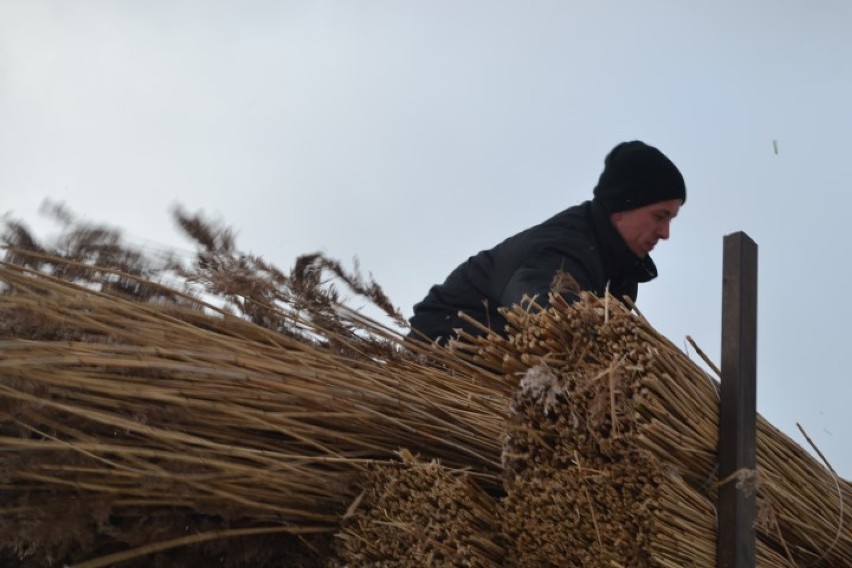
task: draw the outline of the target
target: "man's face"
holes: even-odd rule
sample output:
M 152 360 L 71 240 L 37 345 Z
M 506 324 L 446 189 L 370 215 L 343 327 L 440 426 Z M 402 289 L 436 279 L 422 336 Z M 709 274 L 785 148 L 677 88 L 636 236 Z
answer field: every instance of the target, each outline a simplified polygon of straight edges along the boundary
M 656 246 L 660 239 L 668 239 L 671 220 L 676 216 L 682 203 L 679 198 L 655 203 L 635 209 L 611 214 L 611 221 L 632 252 L 642 259 Z

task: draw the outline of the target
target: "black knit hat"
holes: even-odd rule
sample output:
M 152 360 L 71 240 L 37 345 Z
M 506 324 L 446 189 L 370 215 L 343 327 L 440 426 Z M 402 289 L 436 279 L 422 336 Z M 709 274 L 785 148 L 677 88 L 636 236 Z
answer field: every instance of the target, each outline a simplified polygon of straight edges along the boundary
M 594 199 L 610 213 L 620 212 L 671 199 L 686 200 L 686 190 L 683 176 L 671 160 L 656 148 L 639 141 L 619 143 L 605 158 L 605 167 L 594 190 Z

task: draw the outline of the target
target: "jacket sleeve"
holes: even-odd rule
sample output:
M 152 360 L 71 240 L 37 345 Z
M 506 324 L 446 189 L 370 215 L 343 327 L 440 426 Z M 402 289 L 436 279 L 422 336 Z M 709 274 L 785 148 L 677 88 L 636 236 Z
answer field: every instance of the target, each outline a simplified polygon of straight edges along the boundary
M 571 275 L 578 285 L 580 290 L 595 291 L 590 273 L 580 261 L 557 250 L 548 249 L 527 260 L 512 274 L 501 294 L 500 301 L 500 306 L 509 306 L 520 303 L 524 295 L 536 298 L 536 302 L 543 306 L 548 305 L 548 295 L 557 272 L 561 270 Z M 576 299 L 576 294 L 564 293 L 565 297 L 570 300 Z

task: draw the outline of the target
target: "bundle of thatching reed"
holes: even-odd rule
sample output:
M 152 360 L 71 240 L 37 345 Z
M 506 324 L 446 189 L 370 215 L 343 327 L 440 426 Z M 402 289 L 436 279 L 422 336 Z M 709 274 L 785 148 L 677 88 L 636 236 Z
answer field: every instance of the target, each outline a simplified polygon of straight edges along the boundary
M 372 567 L 387 566 L 420 568 L 424 566 L 467 566 L 473 568 L 503 567 L 505 550 L 500 541 L 499 501 L 484 492 L 467 472 L 450 470 L 435 461 L 425 462 L 419 461 L 407 451 L 402 451 L 402 462 L 376 462 L 363 477 L 364 494 L 344 520 L 342 530 L 336 535 L 338 562 L 345 566 Z
M 718 429 L 718 402 L 716 384 L 702 369 L 660 335 L 640 315 L 635 315 L 616 300 L 585 295 L 571 306 L 560 296 L 552 297 L 549 308 L 517 307 L 506 312 L 511 331 L 506 339 L 492 333 L 481 337 L 463 336 L 455 347 L 484 367 L 518 373 L 542 365 L 552 379 L 534 380 L 525 397 L 517 401 L 509 424 L 504 461 L 509 479 L 547 468 L 588 468 L 604 470 L 639 451 L 675 473 L 697 494 L 713 503 L 718 482 L 748 482 L 756 489 L 761 510 L 758 534 L 761 544 L 787 559 L 783 565 L 852 566 L 852 525 L 843 519 L 852 506 L 852 487 L 760 417 L 758 432 L 758 468 L 755 476 L 743 471 L 737 479 L 718 480 L 715 476 Z
M 311 287 L 322 279 L 308 262 L 298 283 L 241 256 L 218 250 L 203 257 L 194 279 L 208 283 L 203 297 L 159 282 L 132 266 L 100 265 L 32 248 L 7 250 L 14 262 L 0 264 L 0 488 L 5 502 L 0 512 L 0 548 L 22 566 L 44 566 L 102 557 L 80 566 L 103 566 L 163 550 L 160 555 L 140 561 L 142 565 L 193 565 L 214 559 L 225 566 L 276 565 L 298 566 L 324 563 L 324 538 L 336 530 L 341 516 L 361 488 L 355 485 L 367 460 L 394 459 L 401 447 L 456 467 L 465 467 L 483 485 L 499 485 L 499 433 L 509 387 L 496 377 L 425 345 L 402 346 L 401 338 Z M 239 302 L 239 317 L 200 299 L 222 294 Z
M 611 440 L 605 451 L 586 441 L 578 441 L 576 429 L 590 411 L 581 404 L 576 405 L 578 388 L 584 382 L 582 377 L 562 377 L 549 367 L 537 366 L 525 373 L 512 404 L 504 456 L 507 467 L 507 497 L 505 501 L 504 528 L 508 541 L 513 543 L 510 566 L 524 567 L 565 565 L 591 567 L 714 567 L 716 531 L 714 510 L 708 499 L 686 484 L 671 466 L 666 465 L 646 450 L 632 446 L 624 439 Z M 790 566 L 785 559 L 762 543 L 758 543 L 758 567 Z

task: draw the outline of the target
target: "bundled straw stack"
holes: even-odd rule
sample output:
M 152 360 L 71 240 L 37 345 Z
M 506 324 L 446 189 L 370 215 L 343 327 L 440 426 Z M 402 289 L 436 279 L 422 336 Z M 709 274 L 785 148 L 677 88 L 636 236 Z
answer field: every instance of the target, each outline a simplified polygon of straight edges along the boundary
M 587 395 L 595 386 L 581 376 L 570 373 L 562 378 L 550 367 L 537 366 L 527 372 L 513 401 L 505 447 L 508 496 L 505 501 L 504 532 L 514 545 L 512 566 L 526 567 L 556 565 L 603 567 L 619 566 L 642 567 L 714 566 L 716 528 L 713 507 L 707 498 L 688 486 L 674 470 L 643 449 L 632 446 L 625 438 L 617 437 L 602 446 L 590 440 L 599 439 L 597 433 L 585 431 L 586 422 L 594 409 L 581 406 L 586 402 L 595 407 L 602 403 Z M 759 542 L 758 547 L 758 566 L 788 566 L 783 558 Z
M 730 480 L 715 479 L 718 420 L 717 385 L 694 363 L 619 302 L 587 296 L 572 306 L 556 295 L 547 309 L 516 308 L 506 313 L 512 331 L 507 340 L 493 334 L 480 338 L 467 336 L 455 346 L 483 366 L 525 373 L 509 419 L 503 459 L 510 490 L 509 503 L 518 511 L 515 517 L 525 519 L 538 506 L 526 504 L 527 496 L 553 484 L 551 495 L 561 495 L 562 503 L 550 502 L 561 522 L 537 524 L 517 534 L 522 550 L 554 556 L 549 550 L 575 550 L 580 565 L 591 565 L 594 544 L 620 557 L 624 565 L 685 565 L 713 566 L 714 522 L 711 513 L 718 483 L 749 483 L 757 492 L 760 514 L 758 551 L 764 566 L 852 566 L 852 525 L 843 519 L 852 506 L 852 487 L 760 418 L 758 432 L 758 469 Z M 663 557 L 680 558 L 687 536 L 659 539 L 661 523 L 670 534 L 677 525 L 710 528 L 692 553 L 691 564 L 682 559 L 666 564 Z M 614 552 L 631 535 L 646 540 L 641 552 Z M 563 527 L 573 517 L 579 536 L 570 536 L 571 530 L 541 537 L 548 527 Z
M 338 536 L 338 556 L 342 565 L 355 567 L 392 566 L 419 568 L 426 566 L 467 566 L 473 568 L 495 568 L 503 565 L 505 550 L 500 544 L 499 507 L 497 501 L 482 490 L 467 472 L 449 470 L 434 461 L 428 463 L 418 462 L 410 453 L 403 451 L 403 463 L 375 464 L 365 477 L 365 496 L 352 516 L 344 520 L 342 529 Z

